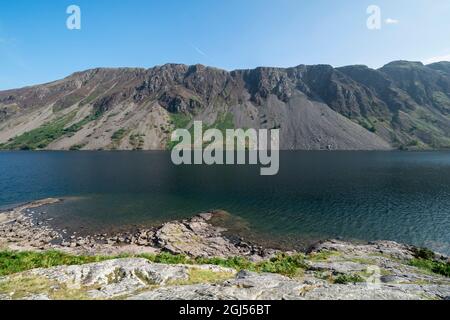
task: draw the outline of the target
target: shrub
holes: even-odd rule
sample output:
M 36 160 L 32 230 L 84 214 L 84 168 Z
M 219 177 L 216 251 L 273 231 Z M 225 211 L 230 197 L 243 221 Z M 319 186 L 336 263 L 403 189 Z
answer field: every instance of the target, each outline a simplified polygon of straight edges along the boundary
M 354 274 L 340 274 L 333 279 L 333 283 L 338 284 L 339 284 L 360 283 L 365 281 L 360 275 Z
M 448 277 L 450 277 L 450 263 L 442 261 L 437 261 L 433 260 L 416 258 L 412 260 L 408 263 L 412 266 L 414 266 L 427 271 L 430 272 L 442 275 Z
M 435 256 L 434 252 L 426 248 L 414 248 L 413 251 L 414 252 L 414 256 L 419 259 L 433 260 Z

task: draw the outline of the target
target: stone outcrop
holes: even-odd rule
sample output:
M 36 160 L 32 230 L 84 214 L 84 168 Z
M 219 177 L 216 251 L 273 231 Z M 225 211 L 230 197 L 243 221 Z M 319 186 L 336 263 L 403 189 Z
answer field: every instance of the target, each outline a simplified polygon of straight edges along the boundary
M 4 298 L 8 297 L 18 299 L 69 299 L 74 298 L 101 299 L 125 298 L 143 290 L 174 285 L 180 283 L 195 281 L 195 274 L 206 274 L 213 279 L 231 278 L 237 272 L 234 270 L 211 265 L 192 266 L 188 265 L 167 265 L 152 263 L 145 259 L 131 258 L 129 259 L 119 259 L 77 266 L 63 266 L 46 269 L 37 269 L 0 279 L 0 288 L 9 288 L 9 283 L 13 283 L 15 287 L 4 293 L 2 292 Z M 28 284 L 27 291 L 21 291 L 20 283 Z

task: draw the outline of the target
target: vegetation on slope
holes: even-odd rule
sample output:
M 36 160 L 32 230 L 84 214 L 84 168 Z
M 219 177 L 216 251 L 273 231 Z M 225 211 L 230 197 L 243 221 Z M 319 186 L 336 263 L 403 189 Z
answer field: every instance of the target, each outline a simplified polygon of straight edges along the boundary
M 417 259 L 417 258 L 410 261 L 410 265 L 432 273 L 439 274 L 448 277 L 450 277 L 450 263 L 442 261 L 438 261 L 426 259 Z
M 68 132 L 64 129 L 66 126 L 72 119 L 74 115 L 72 114 L 58 119 L 52 122 L 44 124 L 40 127 L 25 133 L 21 135 L 14 138 L 6 143 L 2 145 L 2 149 L 23 150 L 30 150 L 41 149 L 46 148 L 49 144 L 62 136 Z
M 233 115 L 230 113 L 222 113 L 218 115 L 216 120 L 214 124 L 210 125 L 203 124 L 203 132 L 209 129 L 217 129 L 221 131 L 224 137 L 227 129 L 234 129 L 235 127 L 233 119 Z M 192 140 L 193 139 L 194 129 L 193 125 L 189 126 L 193 120 L 191 116 L 181 113 L 174 113 L 170 115 L 171 123 L 173 130 L 180 129 L 188 129 L 191 135 Z M 172 150 L 179 142 L 171 142 L 169 134 L 169 140 L 167 143 L 167 149 Z M 225 138 L 224 141 L 225 144 Z
M 25 251 L 26 252 L 4 251 L 0 251 L 0 276 L 8 275 L 37 268 L 47 268 L 62 265 L 78 265 L 114 259 L 131 257 L 144 258 L 154 263 L 173 264 L 188 264 L 193 265 L 208 264 L 221 266 L 235 269 L 239 271 L 244 269 L 250 271 L 276 273 L 288 276 L 295 276 L 301 274 L 306 267 L 305 260 L 305 256 L 300 254 L 296 255 L 289 255 L 281 254 L 269 260 L 256 263 L 241 257 L 225 258 L 192 258 L 182 255 L 175 255 L 168 253 L 163 253 L 155 255 L 146 254 L 136 255 L 100 256 L 78 256 L 64 253 L 57 251 L 35 252 Z
M 11 139 L 6 143 L 0 145 L 0 149 L 13 150 L 29 150 L 44 149 L 52 142 L 66 135 L 71 136 L 83 128 L 88 123 L 96 120 L 101 117 L 101 113 L 94 113 L 86 117 L 82 120 L 68 127 L 67 126 L 73 119 L 75 116 L 75 111 L 69 114 L 50 122 L 46 123 L 39 127 L 30 131 L 26 132 L 21 135 Z
M 21 252 L 15 251 L 0 251 L 0 276 L 3 276 L 37 268 L 47 268 L 62 265 L 79 265 L 87 263 L 98 262 L 112 258 L 101 256 L 77 256 L 64 253 L 57 251 L 35 252 L 25 251 Z

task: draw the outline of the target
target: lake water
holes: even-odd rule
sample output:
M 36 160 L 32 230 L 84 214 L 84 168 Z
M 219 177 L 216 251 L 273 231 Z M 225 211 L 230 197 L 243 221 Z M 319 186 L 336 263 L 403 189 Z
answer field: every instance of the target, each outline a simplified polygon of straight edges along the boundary
M 50 206 L 46 210 L 57 226 L 98 232 L 162 222 L 185 217 L 211 209 L 227 210 L 231 215 L 223 224 L 253 240 L 263 241 L 282 246 L 299 246 L 320 239 L 339 237 L 352 240 L 394 240 L 432 248 L 444 253 L 450 254 L 450 152 L 282 152 L 280 156 L 280 173 L 276 176 L 259 176 L 259 166 L 174 166 L 170 160 L 170 154 L 165 152 L 0 152 L 0 207 L 4 208 L 27 201 L 50 197 L 66 197 L 64 202 Z

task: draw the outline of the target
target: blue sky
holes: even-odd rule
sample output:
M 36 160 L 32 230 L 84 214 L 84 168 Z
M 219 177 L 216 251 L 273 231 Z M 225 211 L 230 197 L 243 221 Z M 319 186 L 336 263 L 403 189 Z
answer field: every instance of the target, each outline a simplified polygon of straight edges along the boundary
M 351 64 L 364 64 L 374 67 L 379 67 L 390 61 L 399 59 L 429 61 L 444 59 L 450 60 L 450 0 L 444 0 L 254 0 L 40 0 L 3 0 L 0 6 L 0 90 L 51 81 L 64 77 L 74 72 L 95 67 L 150 67 L 170 62 L 190 64 L 200 63 L 230 70 L 260 66 L 290 66 L 323 63 L 339 66 Z M 66 25 L 66 8 L 73 3 L 81 8 L 81 30 L 67 30 Z M 383 22 L 381 30 L 369 30 L 366 26 L 367 15 L 366 9 L 371 4 L 379 5 Z

